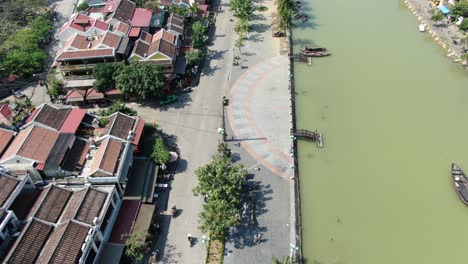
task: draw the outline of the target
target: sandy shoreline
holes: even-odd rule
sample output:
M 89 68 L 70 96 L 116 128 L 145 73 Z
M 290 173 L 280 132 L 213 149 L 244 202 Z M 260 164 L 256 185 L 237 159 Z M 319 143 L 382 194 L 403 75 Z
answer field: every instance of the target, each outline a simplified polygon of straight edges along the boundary
M 461 55 L 463 54 L 462 45 L 453 43 L 453 38 L 454 36 L 458 38 L 457 40 L 461 39 L 464 36 L 456 26 L 452 24 L 447 25 L 441 22 L 441 26 L 435 26 L 433 21 L 431 20 L 431 16 L 430 10 L 435 8 L 426 0 L 403 0 L 403 2 L 422 24 L 425 26 L 426 30 L 433 38 L 439 45 L 447 51 L 447 56 L 453 59 L 454 62 L 458 62 L 464 65 L 467 70 L 468 68 L 468 61 L 461 61 Z M 415 31 L 418 29 L 415 27 Z

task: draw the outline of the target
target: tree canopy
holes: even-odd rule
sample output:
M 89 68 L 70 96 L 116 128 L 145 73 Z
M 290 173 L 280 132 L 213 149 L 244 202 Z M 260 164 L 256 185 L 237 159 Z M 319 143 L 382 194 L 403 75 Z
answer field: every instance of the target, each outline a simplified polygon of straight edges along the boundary
M 214 239 L 221 239 L 225 233 L 236 221 L 236 215 L 241 201 L 240 199 L 242 192 L 242 186 L 245 182 L 246 170 L 242 164 L 234 164 L 228 146 L 223 143 L 218 146 L 218 153 L 213 156 L 212 162 L 196 170 L 195 174 L 198 180 L 198 184 L 193 190 L 194 195 L 208 195 L 209 199 L 203 206 L 203 210 L 200 214 L 200 229 L 204 232 L 209 232 Z
M 119 67 L 116 73 L 115 78 L 115 83 L 122 93 L 131 93 L 140 96 L 144 99 L 148 98 L 162 95 L 162 90 L 165 85 L 165 78 L 162 67 L 158 65 L 152 64 L 145 64 L 133 63 L 125 67 Z
M 115 83 L 115 72 L 116 74 L 118 68 L 120 67 L 124 67 L 123 64 L 111 63 L 100 63 L 102 64 L 97 64 L 93 69 L 93 76 L 96 80 L 93 85 L 99 93 L 100 92 L 106 93 L 108 91 L 116 88 Z
M 109 108 L 100 110 L 99 113 L 100 116 L 108 116 L 116 112 L 120 112 L 126 114 L 130 116 L 136 116 L 137 114 L 137 112 L 136 111 L 132 109 L 127 107 L 124 102 L 120 101 L 114 101 L 112 105 Z
M 193 34 L 192 39 L 193 43 L 193 47 L 196 49 L 200 49 L 202 50 L 206 48 L 206 41 L 207 39 L 205 35 L 206 28 L 201 21 L 196 21 L 196 22 L 192 24 L 192 28 Z
M 150 240 L 151 236 L 149 233 L 142 231 L 138 232 L 136 232 L 131 234 L 128 238 L 127 242 L 126 243 L 126 247 L 125 254 L 129 257 L 137 261 L 141 261 L 144 257 L 145 253 L 147 253 L 149 249 L 150 243 L 149 238 Z
M 167 148 L 165 144 L 163 139 L 160 137 L 158 137 L 155 142 L 153 147 L 153 151 L 151 155 L 151 157 L 154 161 L 155 163 L 159 164 L 163 164 L 167 163 L 170 159 L 170 153 Z

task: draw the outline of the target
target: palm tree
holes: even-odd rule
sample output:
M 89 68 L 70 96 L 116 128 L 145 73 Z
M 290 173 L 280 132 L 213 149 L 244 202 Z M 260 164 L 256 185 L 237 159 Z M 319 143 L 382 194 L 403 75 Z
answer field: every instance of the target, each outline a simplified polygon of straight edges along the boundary
M 286 32 L 288 32 L 290 28 L 294 27 L 293 20 L 293 11 L 296 10 L 297 6 L 295 1 L 293 0 L 275 0 L 277 7 L 279 20 L 279 24 L 280 28 Z

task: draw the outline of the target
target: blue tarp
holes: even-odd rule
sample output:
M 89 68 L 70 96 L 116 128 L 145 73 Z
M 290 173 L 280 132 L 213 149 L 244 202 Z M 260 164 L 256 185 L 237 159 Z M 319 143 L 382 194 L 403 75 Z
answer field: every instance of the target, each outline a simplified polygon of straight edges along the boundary
M 450 11 L 446 6 L 442 5 L 441 6 L 440 4 L 439 9 L 443 14 L 448 14 Z

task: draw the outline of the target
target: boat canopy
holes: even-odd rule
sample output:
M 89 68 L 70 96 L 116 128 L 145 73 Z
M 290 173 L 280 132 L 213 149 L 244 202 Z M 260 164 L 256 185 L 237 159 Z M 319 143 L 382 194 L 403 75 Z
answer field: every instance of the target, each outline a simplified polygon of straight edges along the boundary
M 450 11 L 446 6 L 442 5 L 441 6 L 440 4 L 439 9 L 443 14 L 448 14 Z

